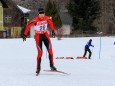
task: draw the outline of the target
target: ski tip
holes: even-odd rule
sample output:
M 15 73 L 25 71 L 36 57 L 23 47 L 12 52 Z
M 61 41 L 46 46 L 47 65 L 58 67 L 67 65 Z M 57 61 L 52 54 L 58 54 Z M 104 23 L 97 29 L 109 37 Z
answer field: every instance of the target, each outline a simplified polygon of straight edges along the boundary
M 51 72 L 56 72 L 67 75 L 70 75 L 72 73 L 67 73 L 62 71 L 56 70 L 44 70 L 42 71 Z

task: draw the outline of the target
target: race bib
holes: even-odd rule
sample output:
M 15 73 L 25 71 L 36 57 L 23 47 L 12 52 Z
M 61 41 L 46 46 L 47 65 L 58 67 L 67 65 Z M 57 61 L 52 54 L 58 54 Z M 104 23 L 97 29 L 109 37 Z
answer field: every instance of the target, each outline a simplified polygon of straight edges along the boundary
M 43 24 L 45 25 L 40 25 L 34 26 L 34 29 L 37 31 L 43 31 L 47 30 L 47 24 Z
M 37 22 L 37 23 L 34 27 L 35 30 L 41 32 L 39 31 L 43 31 L 47 30 L 47 21 L 40 21 L 42 22 Z

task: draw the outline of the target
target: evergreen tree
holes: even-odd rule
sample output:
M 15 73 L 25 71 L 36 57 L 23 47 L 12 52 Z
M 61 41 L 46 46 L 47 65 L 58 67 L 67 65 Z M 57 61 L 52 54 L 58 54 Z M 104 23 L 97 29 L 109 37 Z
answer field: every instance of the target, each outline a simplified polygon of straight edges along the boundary
M 115 25 L 115 9 L 114 7 L 113 12 L 114 18 L 112 19 Z
M 53 23 L 54 22 L 55 27 L 61 27 L 62 25 L 62 21 L 61 21 L 59 13 L 55 2 L 50 0 L 48 0 L 48 2 L 46 6 L 45 11 L 46 15 L 53 17 L 52 18 Z
M 69 12 L 73 19 L 73 24 L 74 30 L 80 30 L 84 31 L 88 30 L 93 31 L 97 29 L 92 25 L 94 21 L 98 16 L 100 8 L 99 2 L 96 0 L 69 0 L 69 3 L 67 5 L 68 12 Z

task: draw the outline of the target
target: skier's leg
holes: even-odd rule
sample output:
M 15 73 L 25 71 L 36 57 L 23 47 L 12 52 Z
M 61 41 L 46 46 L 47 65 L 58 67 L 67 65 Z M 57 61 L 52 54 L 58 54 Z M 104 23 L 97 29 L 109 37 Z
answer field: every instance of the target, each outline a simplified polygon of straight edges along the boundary
M 85 57 L 87 52 L 87 49 L 85 47 L 85 51 L 83 57 Z
M 41 51 L 42 47 L 41 49 L 37 48 L 38 50 L 37 63 L 37 71 L 41 72 L 40 71 L 41 67 L 41 61 L 42 53 L 42 49 Z
M 90 49 L 88 49 L 89 55 L 89 59 L 91 59 L 91 57 L 92 53 Z
M 52 46 L 49 36 L 46 35 L 46 40 L 45 38 L 44 43 L 47 49 L 49 54 L 49 58 L 51 70 L 56 70 L 56 68 L 54 66 L 54 60 L 53 55 Z
M 36 73 L 39 73 L 41 68 L 41 63 L 42 51 L 42 41 L 40 36 L 39 35 L 36 39 L 36 46 L 38 51 L 37 60 L 36 58 L 37 62 L 37 69 Z

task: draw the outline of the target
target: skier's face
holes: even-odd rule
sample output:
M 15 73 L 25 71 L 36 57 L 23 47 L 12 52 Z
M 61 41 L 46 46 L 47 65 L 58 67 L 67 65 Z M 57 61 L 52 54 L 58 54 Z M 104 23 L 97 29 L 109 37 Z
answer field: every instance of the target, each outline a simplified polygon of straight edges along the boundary
M 39 13 L 39 18 L 42 19 L 43 19 L 45 15 L 46 14 L 42 13 L 40 15 Z

